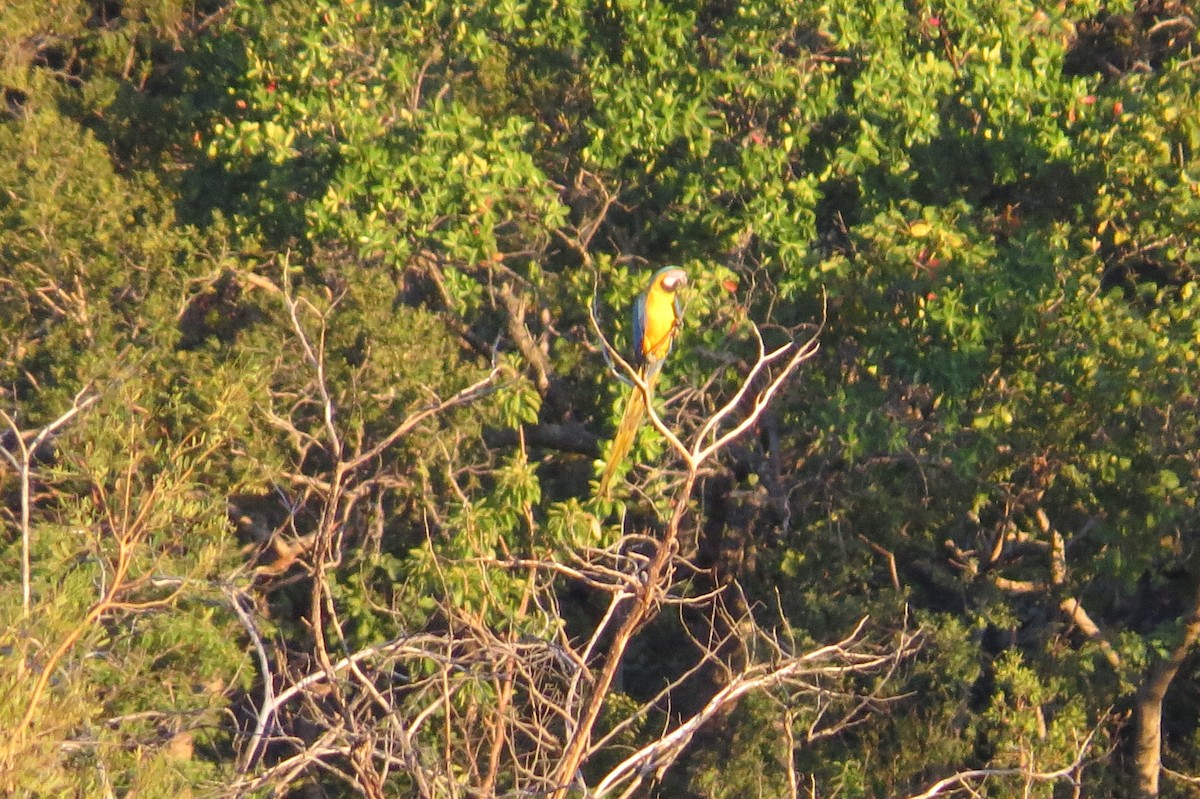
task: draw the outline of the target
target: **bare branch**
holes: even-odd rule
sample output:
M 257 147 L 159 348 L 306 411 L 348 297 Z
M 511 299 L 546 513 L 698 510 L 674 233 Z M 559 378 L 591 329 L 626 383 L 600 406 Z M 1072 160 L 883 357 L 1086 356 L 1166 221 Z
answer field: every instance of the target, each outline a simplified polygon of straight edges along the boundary
M 987 768 L 962 771 L 937 781 L 922 793 L 909 796 L 905 799 L 930 799 L 960 787 L 969 788 L 971 783 L 991 778 L 1020 778 L 1029 782 L 1050 782 L 1067 781 L 1078 788 L 1080 784 L 1080 776 L 1097 729 L 1093 728 L 1079 746 L 1075 758 L 1068 766 L 1052 771 L 1036 771 L 1026 768 Z
M 274 680 L 265 646 L 256 624 L 242 604 L 242 593 L 234 588 L 226 586 L 224 592 L 239 619 L 250 638 L 258 656 L 263 684 L 263 696 L 254 731 L 249 743 L 244 749 L 239 760 L 237 768 L 239 773 L 243 773 L 253 766 L 257 756 L 260 743 L 264 735 L 269 734 L 269 725 L 273 722 L 275 702 Z
M 27 617 L 30 611 L 31 599 L 31 564 L 30 559 L 31 537 L 31 514 L 32 510 L 31 487 L 34 463 L 41 447 L 59 429 L 76 415 L 98 401 L 99 395 L 90 393 L 90 384 L 77 392 L 69 409 L 32 435 L 32 440 L 27 443 L 26 439 L 30 434 L 20 429 L 13 416 L 0 408 L 0 417 L 13 433 L 13 439 L 20 458 L 1 445 L 0 454 L 17 472 L 20 484 L 20 519 L 19 523 L 22 546 L 22 615 Z
M 508 331 L 522 355 L 534 370 L 536 377 L 536 384 L 540 394 L 545 396 L 551 385 L 551 375 L 553 370 L 546 353 L 534 340 L 525 324 L 525 302 L 515 295 L 510 284 L 506 282 L 499 288 L 499 296 L 506 311 Z
M 420 410 L 412 413 L 375 445 L 356 457 L 346 462 L 344 469 L 348 472 L 356 470 L 366 463 L 376 458 L 427 419 L 452 408 L 468 404 L 489 393 L 495 380 L 500 373 L 500 367 L 496 366 L 481 379 L 457 392 L 446 400 L 436 399 Z
M 327 383 L 324 358 L 324 348 L 326 332 L 326 317 L 321 312 L 317 314 L 320 321 L 319 338 L 315 349 L 300 320 L 301 304 L 311 310 L 316 311 L 315 307 L 307 300 L 295 298 L 292 290 L 290 274 L 290 261 L 285 257 L 282 265 L 283 283 L 283 300 L 294 331 L 307 359 L 314 370 L 316 386 L 321 398 L 324 425 L 332 457 L 338 459 L 342 457 L 343 445 L 335 423 L 335 408 Z
M 701 710 L 669 733 L 636 751 L 615 767 L 596 785 L 593 794 L 598 797 L 604 796 L 632 777 L 652 770 L 660 773 L 675 760 L 703 725 L 730 708 L 747 693 L 772 687 L 797 679 L 803 679 L 820 674 L 842 674 L 868 672 L 911 652 L 911 638 L 907 637 L 895 651 L 878 655 L 870 655 L 855 651 L 853 647 L 858 643 L 868 620 L 865 616 L 842 641 L 819 648 L 803 655 L 787 658 L 776 664 L 749 668 L 735 676 L 727 685 L 717 692 Z

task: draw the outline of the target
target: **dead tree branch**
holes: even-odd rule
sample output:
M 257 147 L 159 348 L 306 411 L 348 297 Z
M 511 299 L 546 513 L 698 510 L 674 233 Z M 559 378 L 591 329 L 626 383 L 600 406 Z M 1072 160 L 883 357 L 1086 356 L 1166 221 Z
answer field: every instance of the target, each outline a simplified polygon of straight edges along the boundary
M 31 495 L 31 485 L 36 461 L 42 448 L 58 430 L 75 416 L 95 403 L 100 395 L 91 393 L 91 385 L 80 390 L 73 399 L 71 407 L 57 418 L 35 432 L 21 430 L 13 416 L 0 408 L 0 417 L 11 431 L 13 443 L 17 450 L 15 454 L 4 446 L 0 446 L 0 454 L 17 473 L 20 485 L 20 516 L 18 525 L 22 544 L 21 554 L 22 592 L 22 616 L 27 617 L 30 611 L 31 597 L 31 565 L 30 561 L 32 500 Z
M 1066 782 L 1073 786 L 1076 798 L 1081 795 L 1081 775 L 1086 763 L 1088 753 L 1097 729 L 1093 729 L 1079 746 L 1073 761 L 1062 768 L 1050 771 L 1035 771 L 1028 768 L 987 768 L 962 771 L 937 781 L 920 794 L 911 795 L 905 799 L 932 799 L 958 789 L 965 789 L 974 793 L 969 787 L 974 783 L 993 778 L 1006 779 L 1019 779 L 1028 783 Z
M 911 654 L 915 639 L 906 634 L 892 651 L 880 654 L 870 654 L 860 650 L 861 640 L 867 621 L 865 616 L 850 634 L 837 643 L 818 648 L 806 654 L 785 658 L 781 662 L 751 667 L 736 675 L 731 682 L 715 694 L 701 710 L 669 733 L 636 751 L 610 771 L 594 788 L 593 795 L 602 797 L 629 781 L 639 783 L 645 775 L 653 772 L 659 776 L 679 755 L 692 740 L 699 729 L 718 715 L 725 712 L 747 693 L 784 684 L 798 683 L 810 685 L 816 675 L 845 675 L 851 673 L 866 673 Z

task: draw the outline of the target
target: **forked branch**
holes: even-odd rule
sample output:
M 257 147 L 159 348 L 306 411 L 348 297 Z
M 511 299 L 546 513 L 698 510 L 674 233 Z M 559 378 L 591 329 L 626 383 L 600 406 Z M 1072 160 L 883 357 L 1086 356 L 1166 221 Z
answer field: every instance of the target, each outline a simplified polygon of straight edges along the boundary
M 596 786 L 591 795 L 602 797 L 624 784 L 630 783 L 623 795 L 628 795 L 649 772 L 659 775 L 674 762 L 700 729 L 717 716 L 726 712 L 746 694 L 786 684 L 810 685 L 824 677 L 841 677 L 851 674 L 865 674 L 898 661 L 915 650 L 915 637 L 905 633 L 892 651 L 872 653 L 861 650 L 862 638 L 867 621 L 865 616 L 843 640 L 800 655 L 786 657 L 776 663 L 748 667 L 739 673 L 710 699 L 703 708 L 669 733 L 642 747 L 613 768 Z
M 10 430 L 16 453 L 0 445 L 0 454 L 17 473 L 20 486 L 20 513 L 19 526 L 22 544 L 21 554 L 22 592 L 22 616 L 29 616 L 31 600 L 31 565 L 30 558 L 31 536 L 31 485 L 35 463 L 41 449 L 57 431 L 75 416 L 95 403 L 100 395 L 92 393 L 90 385 L 80 390 L 73 399 L 71 407 L 57 418 L 35 432 L 22 431 L 12 415 L 0 408 L 0 418 Z
M 1055 782 L 1066 782 L 1074 787 L 1073 795 L 1078 798 L 1081 794 L 1081 773 L 1087 762 L 1087 757 L 1097 730 L 1093 729 L 1078 746 L 1075 757 L 1071 763 L 1061 768 L 1048 771 L 1036 771 L 1029 768 L 987 768 L 962 771 L 937 781 L 924 791 L 910 796 L 905 799 L 931 799 L 959 789 L 965 789 L 974 794 L 971 785 L 990 779 L 1019 779 L 1027 784 Z

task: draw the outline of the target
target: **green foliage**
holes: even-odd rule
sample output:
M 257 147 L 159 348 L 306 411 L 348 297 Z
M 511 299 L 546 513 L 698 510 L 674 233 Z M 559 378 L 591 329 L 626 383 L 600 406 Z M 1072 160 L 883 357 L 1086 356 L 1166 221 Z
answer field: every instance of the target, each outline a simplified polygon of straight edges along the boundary
M 0 711 L 13 735 L 4 751 L 6 776 L 12 785 L 47 789 L 99 778 L 120 791 L 142 786 L 158 791 L 216 777 L 222 770 L 216 762 L 192 762 L 191 743 L 199 738 L 206 747 L 228 745 L 228 734 L 219 727 L 231 691 L 248 687 L 235 669 L 243 655 L 218 583 L 237 563 L 228 548 L 222 496 L 210 493 L 202 476 L 212 465 L 212 453 L 224 445 L 221 434 L 195 436 L 185 443 L 155 442 L 146 408 L 115 424 L 111 420 L 128 407 L 141 405 L 135 378 L 117 396 L 96 405 L 97 414 L 57 440 L 58 463 L 42 475 L 44 488 L 55 500 L 39 505 L 32 524 L 34 609 L 29 616 L 20 616 L 20 576 L 12 573 L 4 591 L 5 646 L 17 655 L 3 676 L 9 688 Z M 52 665 L 57 679 L 42 690 L 25 662 Z M 15 540 L 6 545 L 8 563 L 19 562 Z

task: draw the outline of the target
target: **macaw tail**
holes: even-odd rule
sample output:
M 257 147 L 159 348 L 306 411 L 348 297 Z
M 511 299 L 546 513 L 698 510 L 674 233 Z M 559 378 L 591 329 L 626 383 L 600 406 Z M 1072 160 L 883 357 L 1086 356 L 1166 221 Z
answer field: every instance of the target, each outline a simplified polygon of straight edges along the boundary
M 610 446 L 607 463 L 599 484 L 599 496 L 605 499 L 609 498 L 612 480 L 619 466 L 626 458 L 645 414 L 646 409 L 644 396 L 641 390 L 635 386 L 630 395 L 616 433 Z
M 599 484 L 598 497 L 609 499 L 612 481 L 620 465 L 625 459 L 631 448 L 646 411 L 646 396 L 635 384 L 632 389 L 616 433 L 610 446 L 607 462 Z M 646 364 L 643 368 L 642 377 L 652 391 L 662 361 Z

